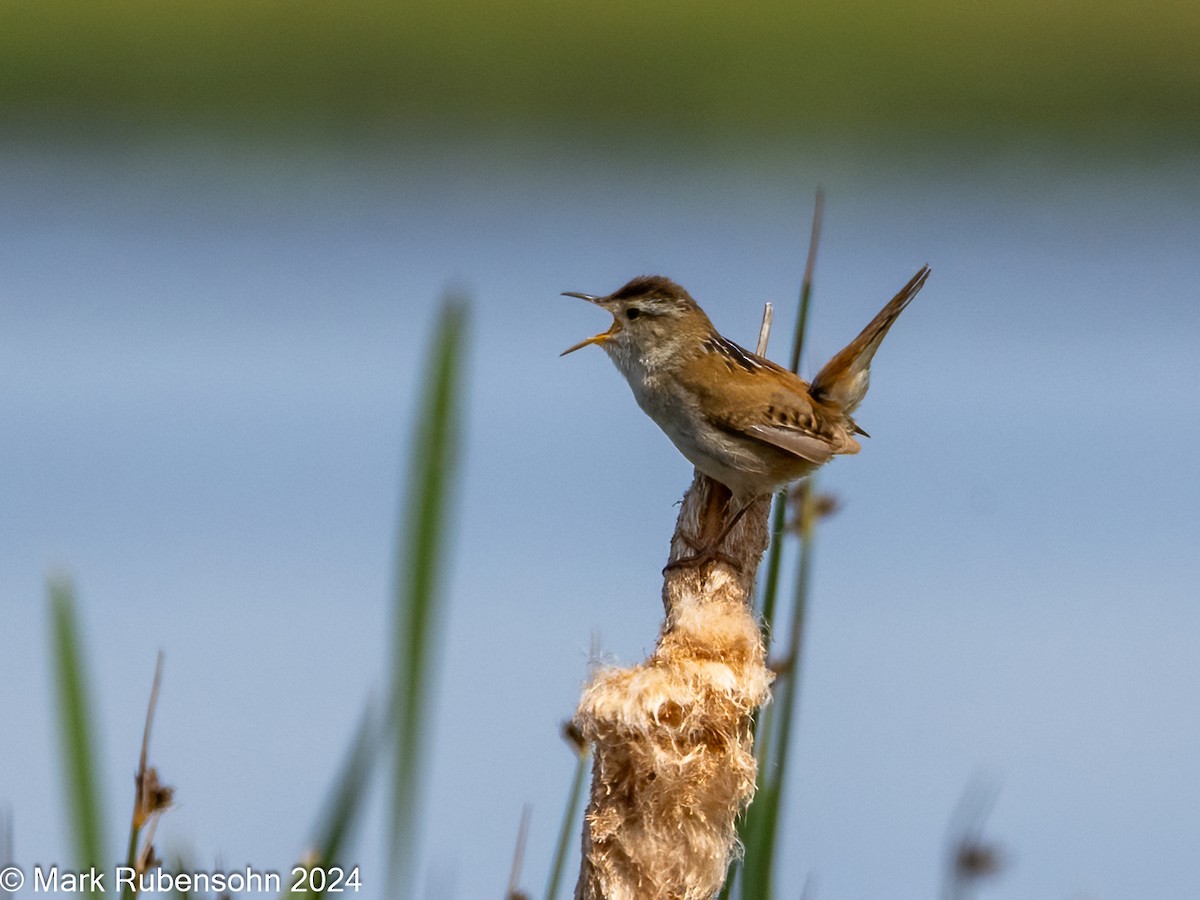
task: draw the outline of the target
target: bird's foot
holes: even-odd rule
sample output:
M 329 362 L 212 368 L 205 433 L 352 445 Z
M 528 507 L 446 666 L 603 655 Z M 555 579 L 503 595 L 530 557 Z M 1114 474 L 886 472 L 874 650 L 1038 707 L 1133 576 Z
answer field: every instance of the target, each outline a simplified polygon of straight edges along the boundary
M 663 570 L 664 575 L 668 570 L 702 565 L 713 562 L 723 562 L 739 574 L 743 571 L 742 562 L 720 550 L 727 537 L 752 505 L 752 501 L 747 503 L 730 516 L 714 539 L 707 543 L 702 543 L 681 531 L 678 536 L 697 553 L 693 555 L 679 558 L 668 563 Z
M 669 571 L 678 569 L 702 566 L 714 562 L 722 562 L 738 572 L 742 572 L 742 564 L 731 556 L 714 547 L 700 549 L 698 553 L 673 560 L 662 569 L 664 575 Z

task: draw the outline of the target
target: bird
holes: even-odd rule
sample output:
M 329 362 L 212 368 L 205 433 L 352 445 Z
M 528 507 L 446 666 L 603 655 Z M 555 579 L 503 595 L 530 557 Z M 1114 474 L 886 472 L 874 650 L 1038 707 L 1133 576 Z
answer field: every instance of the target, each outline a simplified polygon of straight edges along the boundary
M 790 370 L 744 348 L 720 334 L 700 306 L 682 286 L 660 275 L 639 276 L 606 296 L 564 291 L 563 296 L 583 299 L 611 313 L 611 327 L 566 349 L 563 356 L 590 345 L 601 346 L 627 381 L 638 404 L 697 470 L 727 487 L 740 507 L 719 535 L 718 543 L 755 500 L 802 479 L 837 455 L 859 453 L 859 436 L 869 436 L 852 417 L 868 390 L 871 361 L 890 328 L 927 281 L 931 269 L 924 265 L 846 347 L 832 357 L 809 383 Z M 712 558 L 714 548 L 709 548 L 699 556 Z

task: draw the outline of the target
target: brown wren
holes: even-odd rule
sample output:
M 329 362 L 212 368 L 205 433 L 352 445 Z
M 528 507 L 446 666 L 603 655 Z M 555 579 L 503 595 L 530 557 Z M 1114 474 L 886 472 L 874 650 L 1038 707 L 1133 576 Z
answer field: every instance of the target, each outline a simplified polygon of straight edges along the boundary
M 606 296 L 565 292 L 608 310 L 614 319 L 610 328 L 567 349 L 563 356 L 590 344 L 601 346 L 626 378 L 640 408 L 653 419 L 697 470 L 728 487 L 740 508 L 723 530 L 719 542 L 753 501 L 811 473 L 835 455 L 857 453 L 861 448 L 856 436 L 866 434 L 851 417 L 867 393 L 871 360 L 893 323 L 925 283 L 931 269 L 925 266 L 893 297 L 857 337 L 825 364 L 811 382 L 721 336 L 687 290 L 662 276 L 640 276 Z

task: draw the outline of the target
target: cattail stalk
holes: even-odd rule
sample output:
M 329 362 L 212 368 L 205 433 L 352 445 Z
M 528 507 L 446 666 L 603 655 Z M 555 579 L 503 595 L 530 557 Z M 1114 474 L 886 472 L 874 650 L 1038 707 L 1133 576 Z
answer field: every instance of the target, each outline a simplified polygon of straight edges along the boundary
M 645 662 L 629 668 L 605 668 L 594 672 L 576 712 L 575 723 L 594 750 L 592 786 L 583 829 L 583 860 L 575 900 L 710 900 L 720 890 L 729 864 L 740 850 L 734 821 L 753 796 L 756 778 L 751 721 L 756 709 L 768 700 L 771 681 L 762 634 L 752 608 L 753 579 L 768 540 L 766 499 L 756 502 L 721 544 L 728 560 L 665 570 L 663 593 L 665 616 L 656 649 Z M 693 554 L 716 538 L 731 509 L 728 489 L 698 473 L 683 500 L 671 546 L 671 561 Z

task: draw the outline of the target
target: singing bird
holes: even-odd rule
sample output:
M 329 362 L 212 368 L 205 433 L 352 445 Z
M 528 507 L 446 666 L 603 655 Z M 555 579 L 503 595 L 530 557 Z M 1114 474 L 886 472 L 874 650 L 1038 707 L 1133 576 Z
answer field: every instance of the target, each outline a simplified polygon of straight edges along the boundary
M 614 319 L 610 328 L 567 349 L 562 356 L 594 343 L 602 347 L 625 377 L 639 405 L 698 470 L 728 487 L 741 507 L 734 520 L 755 500 L 807 475 L 836 455 L 857 453 L 862 448 L 856 436 L 865 434 L 852 417 L 868 390 L 871 359 L 894 322 L 924 285 L 931 269 L 923 266 L 855 339 L 823 366 L 810 384 L 792 372 L 724 338 L 688 292 L 678 284 L 661 276 L 639 276 L 605 297 L 567 291 L 563 295 L 584 299 L 608 311 Z

